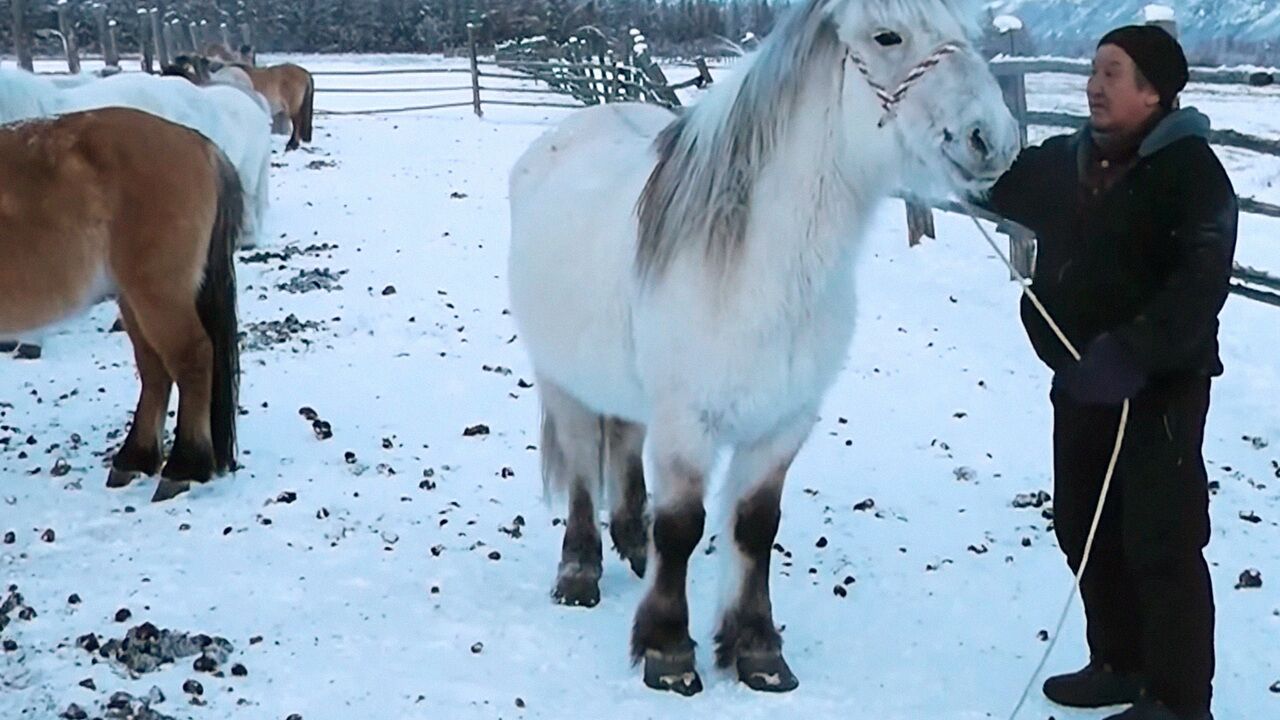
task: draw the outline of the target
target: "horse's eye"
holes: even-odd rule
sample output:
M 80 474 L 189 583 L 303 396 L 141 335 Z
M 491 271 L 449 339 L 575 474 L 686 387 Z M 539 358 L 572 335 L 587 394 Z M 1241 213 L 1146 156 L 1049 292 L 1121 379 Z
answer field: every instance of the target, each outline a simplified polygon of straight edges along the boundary
M 873 36 L 878 44 L 884 47 L 888 47 L 902 44 L 903 40 L 901 36 L 897 33 L 892 31 L 883 31 Z

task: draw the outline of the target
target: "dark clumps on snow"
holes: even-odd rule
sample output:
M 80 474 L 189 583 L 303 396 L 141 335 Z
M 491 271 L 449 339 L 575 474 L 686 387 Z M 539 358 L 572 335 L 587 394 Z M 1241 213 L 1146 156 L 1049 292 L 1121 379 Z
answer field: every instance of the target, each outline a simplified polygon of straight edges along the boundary
M 312 245 L 301 249 L 296 246 L 287 246 L 279 251 L 269 251 L 253 253 L 240 258 L 240 262 L 246 264 L 263 264 L 286 261 L 298 256 L 307 255 L 316 255 L 338 249 L 338 246 L 327 243 Z
M 165 699 L 159 688 L 153 687 L 147 697 L 137 698 L 125 692 L 117 692 L 111 695 L 101 712 L 93 716 L 102 720 L 176 720 L 172 717 L 154 710 L 151 706 L 162 704 Z M 73 702 L 59 717 L 65 720 L 88 720 L 89 714 Z
M 1013 507 L 1019 509 L 1033 508 L 1038 509 L 1042 508 L 1051 501 L 1051 495 L 1044 491 L 1036 491 L 1038 492 L 1018 494 L 1014 499 L 1012 503 Z
M 1239 590 L 1244 589 L 1257 589 L 1263 587 L 1263 582 L 1261 572 L 1256 569 L 1248 569 L 1241 573 L 1240 577 L 1235 589 Z
M 473 426 L 469 427 L 464 430 L 463 435 L 465 437 L 486 436 L 490 434 L 490 428 L 484 424 L 478 424 Z
M 240 333 L 242 349 L 246 351 L 264 350 L 274 346 L 287 344 L 297 339 L 307 346 L 312 342 L 308 339 L 301 337 L 304 333 L 320 331 L 325 329 L 325 323 L 314 321 L 301 321 L 295 314 L 290 314 L 284 320 L 253 322 L 245 325 L 245 330 Z
M 296 275 L 288 281 L 275 286 L 277 290 L 292 294 L 304 294 L 317 291 L 329 292 L 342 289 L 340 282 L 342 276 L 347 274 L 347 270 L 332 271 L 328 268 L 316 269 L 299 270 Z
M 7 594 L 0 603 L 0 632 L 4 631 L 7 626 L 15 619 L 28 622 L 36 618 L 37 614 L 34 608 L 26 604 L 23 596 L 16 585 L 10 585 Z M 18 646 L 11 640 L 6 640 L 4 647 L 5 652 L 15 652 Z
M 211 666 L 211 671 L 225 662 L 233 650 L 231 643 L 223 638 L 199 634 L 192 634 L 160 629 L 150 623 L 144 623 L 129 630 L 123 639 L 111 639 L 101 644 L 96 635 L 91 634 L 80 637 L 77 643 L 82 649 L 124 667 L 134 676 L 140 676 L 183 658 L 198 656 L 203 666 Z

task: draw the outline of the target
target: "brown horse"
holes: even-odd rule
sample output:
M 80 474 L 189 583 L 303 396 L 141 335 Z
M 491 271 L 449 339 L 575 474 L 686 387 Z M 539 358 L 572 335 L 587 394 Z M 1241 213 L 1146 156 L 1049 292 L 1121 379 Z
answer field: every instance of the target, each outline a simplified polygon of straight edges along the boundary
M 239 358 L 234 257 L 243 214 L 243 192 L 235 169 L 214 145 L 195 132 L 136 110 L 113 108 L 0 127 L 0 331 L 0 336 L 32 330 L 69 316 L 114 290 L 133 347 L 141 382 L 141 394 L 127 440 L 114 458 L 108 487 L 124 487 L 140 474 L 153 475 L 161 468 L 165 418 L 174 381 L 179 395 L 176 437 L 153 500 L 166 500 L 235 466 Z
M 315 87 L 312 75 L 306 69 L 294 64 L 285 64 L 264 68 L 260 68 L 245 64 L 235 64 L 248 74 L 255 90 L 264 96 L 269 104 L 275 125 L 273 131 L 283 135 L 283 121 L 287 119 L 292 123 L 291 137 L 286 145 L 286 151 L 298 149 L 300 142 L 310 143 L 312 138 Z

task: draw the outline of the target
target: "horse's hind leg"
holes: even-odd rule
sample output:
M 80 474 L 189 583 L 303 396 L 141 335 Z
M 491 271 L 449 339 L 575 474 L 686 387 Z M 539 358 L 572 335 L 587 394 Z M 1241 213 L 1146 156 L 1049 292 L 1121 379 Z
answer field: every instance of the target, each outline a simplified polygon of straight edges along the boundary
M 563 605 L 593 607 L 600 601 L 599 580 L 602 573 L 602 543 L 595 510 L 595 498 L 598 493 L 602 439 L 601 432 L 602 418 L 552 383 L 540 379 L 539 383 L 543 414 L 541 448 L 544 482 L 550 492 L 568 492 L 569 506 L 561 557 L 553 597 Z
M 178 383 L 179 403 L 175 442 L 162 472 L 162 479 L 152 501 L 163 501 L 187 491 L 192 482 L 206 482 L 213 476 L 216 465 L 212 441 L 210 417 L 213 371 L 213 346 L 200 320 L 192 296 L 181 293 L 163 293 L 153 296 L 149 294 L 143 300 L 128 298 L 145 337 L 156 350 L 169 374 Z
M 173 381 L 158 353 L 146 340 L 129 305 L 122 298 L 119 303 L 123 323 L 132 343 L 141 383 L 141 391 L 132 426 L 123 445 L 113 460 L 107 484 L 111 488 L 125 487 L 139 475 L 154 475 L 159 471 L 163 460 L 162 445 L 165 418 L 171 394 Z
M 290 138 L 286 144 L 285 151 L 290 151 L 299 149 L 301 143 L 302 123 L 302 116 L 299 111 L 289 118 L 291 126 L 291 131 Z
M 647 489 L 645 483 L 642 456 L 645 433 L 644 426 L 613 417 L 606 419 L 605 475 L 611 501 L 610 534 L 614 547 L 623 559 L 629 562 L 636 575 L 643 577 L 646 571 L 648 547 Z
M 741 681 L 756 691 L 787 692 L 798 686 L 798 681 L 782 657 L 782 638 L 774 624 L 769 588 L 769 570 L 772 548 L 780 522 L 780 501 L 787 471 L 813 423 L 807 418 L 792 423 L 784 430 L 757 443 L 737 448 L 730 465 L 729 482 L 742 490 L 735 512 L 732 529 L 736 551 L 737 594 L 723 613 L 717 637 L 717 665 L 723 668 L 734 667 Z

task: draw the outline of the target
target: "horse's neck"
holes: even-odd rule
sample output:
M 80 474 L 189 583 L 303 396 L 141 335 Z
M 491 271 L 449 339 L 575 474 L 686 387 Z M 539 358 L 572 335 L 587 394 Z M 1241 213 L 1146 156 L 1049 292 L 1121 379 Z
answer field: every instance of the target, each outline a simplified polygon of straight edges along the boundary
M 827 300 L 824 293 L 849 272 L 869 216 L 892 184 L 888 176 L 894 165 L 889 135 L 876 127 L 878 115 L 870 109 L 860 114 L 841 110 L 839 99 L 808 91 L 802 95 L 789 125 L 752 192 L 753 202 L 746 248 L 755 277 L 769 278 L 764 282 L 778 283 L 772 294 L 784 296 L 786 304 L 803 306 Z

